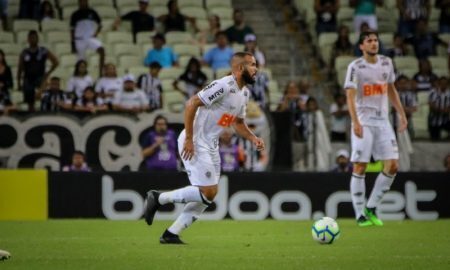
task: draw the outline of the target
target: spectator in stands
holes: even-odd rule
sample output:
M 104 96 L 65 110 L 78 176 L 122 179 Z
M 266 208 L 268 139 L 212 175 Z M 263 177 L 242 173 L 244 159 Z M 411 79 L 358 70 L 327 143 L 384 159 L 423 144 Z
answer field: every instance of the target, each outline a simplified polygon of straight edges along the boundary
M 173 52 L 172 47 L 164 46 L 166 41 L 164 35 L 158 33 L 154 35 L 152 39 L 153 41 L 153 49 L 149 50 L 145 59 L 144 60 L 144 65 L 149 66 L 153 62 L 157 62 L 164 68 L 169 68 L 173 66 L 178 66 L 178 56 Z
M 339 7 L 339 0 L 315 0 L 314 5 L 314 9 L 316 13 L 316 19 L 317 17 L 316 26 L 316 30 L 317 36 L 324 32 L 336 32 L 336 26 L 337 24 L 336 17 Z
M 197 93 L 199 91 L 206 85 L 207 79 L 206 75 L 201 71 L 201 64 L 199 60 L 194 57 L 192 57 L 189 61 L 183 74 L 181 74 L 175 81 L 174 79 L 173 85 L 174 89 L 178 91 L 185 96 L 186 100 Z M 184 89 L 180 88 L 179 82 L 184 82 Z
M 104 102 L 108 107 L 110 111 L 112 108 L 112 103 L 114 99 L 115 94 L 122 89 L 123 84 L 122 79 L 117 76 L 116 66 L 111 63 L 107 63 L 104 67 L 103 75 L 97 82 L 95 86 L 95 90 L 99 96 Z
M 49 88 L 45 89 L 42 95 L 41 102 L 41 111 L 46 112 L 58 112 L 64 109 L 68 109 L 72 107 L 71 104 L 69 106 L 70 101 L 67 100 L 65 92 L 61 89 L 60 84 L 60 77 L 53 77 L 50 79 Z
M 28 34 L 28 39 L 29 47 L 23 50 L 20 56 L 17 76 L 18 88 L 22 90 L 24 95 L 24 100 L 28 105 L 28 111 L 33 113 L 34 109 L 36 87 L 37 88 L 41 87 L 42 83 L 46 81 L 49 76 L 58 65 L 59 63 L 57 59 L 52 52 L 51 52 L 46 48 L 39 45 L 39 39 L 37 31 L 31 30 Z M 47 59 L 51 61 L 51 67 L 46 73 L 46 65 Z
M 414 130 L 412 118 L 412 114 L 417 111 L 417 95 L 414 88 L 415 82 L 404 75 L 400 75 L 397 79 L 395 83 L 396 88 L 398 91 L 399 97 L 407 118 L 408 122 L 408 130 L 410 137 L 414 138 Z M 392 109 L 394 127 L 397 127 L 397 123 L 398 119 L 396 112 Z
M 448 43 L 439 38 L 437 34 L 429 31 L 428 27 L 428 23 L 426 19 L 419 19 L 416 25 L 416 34 L 405 39 L 405 41 L 413 46 L 415 53 L 416 57 L 420 59 L 430 57 L 428 56 L 433 56 L 437 55 L 436 47 L 439 45 L 447 48 Z
M 145 136 L 142 148 L 142 155 L 145 160 L 146 169 L 151 171 L 158 170 L 164 170 L 173 171 L 177 170 L 177 137 L 174 131 L 168 128 L 168 119 L 161 115 L 157 115 L 154 120 L 153 129 Z
M 195 18 L 194 17 L 190 17 L 183 14 L 179 12 L 178 4 L 176 0 L 171 0 L 167 2 L 168 14 L 162 15 L 158 18 L 159 22 L 160 20 L 164 26 L 165 32 L 166 33 L 172 31 L 186 31 L 186 26 L 185 21 L 187 20 L 189 21 L 196 32 L 198 31 Z
M 211 67 L 215 72 L 219 69 L 230 68 L 230 61 L 234 53 L 233 49 L 229 46 L 227 37 L 226 33 L 221 31 L 216 34 L 216 42 L 217 46 L 211 49 L 205 53 L 203 59 L 203 63 Z
M 330 118 L 331 129 L 330 127 L 331 132 L 330 137 L 331 141 L 337 141 L 344 142 L 347 140 L 346 136 L 346 132 L 348 129 L 350 121 L 349 117 L 349 113 L 346 102 L 346 96 L 341 93 L 337 93 L 334 97 L 334 103 L 330 107 L 331 120 Z
M 404 56 L 408 55 L 408 49 L 405 42 L 404 41 L 403 37 L 398 33 L 395 33 L 393 37 L 393 48 L 390 48 L 386 50 L 386 55 L 392 58 L 399 56 L 401 57 Z
M 435 81 L 437 81 L 438 77 L 433 73 L 431 65 L 428 59 L 423 59 L 419 60 L 419 69 L 418 73 L 415 74 L 413 78 L 416 83 L 417 83 L 416 87 L 417 91 L 428 91 L 432 88 Z
M 450 173 L 450 154 L 447 154 L 445 158 L 444 159 L 444 167 L 446 172 Z
M 399 11 L 400 16 L 398 24 L 398 32 L 402 37 L 407 37 L 416 33 L 416 26 L 419 20 L 424 19 L 422 20 L 427 20 L 429 16 L 430 12 L 431 5 L 429 0 L 397 0 L 397 7 Z
M 256 60 L 259 66 L 259 68 L 264 68 L 265 66 L 265 56 L 263 52 L 257 47 L 256 36 L 255 34 L 247 34 L 244 38 L 245 42 L 245 46 L 244 51 L 251 53 L 252 53 Z
M 163 104 L 163 100 L 162 93 L 163 90 L 161 81 L 158 77 L 161 69 L 161 65 L 157 62 L 152 62 L 149 67 L 149 72 L 140 76 L 139 76 L 137 85 L 139 89 L 141 89 L 145 94 L 148 101 L 149 108 L 150 112 L 162 108 Z
M 305 128 L 304 115 L 307 109 L 306 106 L 306 101 L 301 97 L 300 92 L 299 86 L 294 81 L 290 81 L 286 86 L 281 102 L 278 106 L 277 111 L 281 112 L 285 112 L 287 111 L 291 112 L 292 118 L 292 123 L 296 128 L 296 135 L 299 136 L 295 139 L 302 139 L 304 132 Z
M 331 170 L 331 172 L 333 172 L 340 173 L 338 172 L 347 173 L 351 173 L 353 169 L 352 164 L 350 161 L 350 157 L 349 152 L 345 149 L 341 149 L 336 152 L 336 163 Z
M 85 154 L 81 151 L 75 151 L 72 156 L 72 161 L 71 165 L 64 166 L 62 170 L 62 171 L 69 172 L 90 172 L 91 170 L 88 166 L 86 162 Z
M 254 144 L 249 141 L 240 137 L 237 139 L 239 147 L 243 149 L 244 153 L 244 162 L 243 166 L 246 171 L 265 171 L 268 163 L 268 155 L 266 150 L 258 151 L 255 148 Z M 246 116 L 245 120 L 249 128 L 256 136 L 261 137 L 262 132 L 267 129 L 266 119 L 264 114 L 258 104 L 252 101 L 247 102 Z
M 19 14 L 18 18 L 21 19 L 32 19 L 37 20 L 39 19 L 39 15 L 40 1 L 42 0 L 20 0 L 19 10 Z
M 341 25 L 338 30 L 338 35 L 337 39 L 333 45 L 332 50 L 329 69 L 332 73 L 334 70 L 335 59 L 339 56 L 353 56 L 354 53 L 354 49 L 353 45 L 350 40 L 349 35 L 349 28 L 345 25 Z
M 99 55 L 99 74 L 101 74 L 103 68 L 105 56 L 105 51 L 101 42 L 97 37 L 101 30 L 101 19 L 98 14 L 95 10 L 90 8 L 88 4 L 88 0 L 79 0 L 79 9 L 74 12 L 71 16 L 70 22 L 71 30 L 72 43 L 73 47 L 77 53 L 80 60 L 84 60 L 86 56 L 86 50 L 95 50 Z
M 75 111 L 80 112 L 85 112 L 93 114 L 95 114 L 98 112 L 109 110 L 106 104 L 104 104 L 103 100 L 97 96 L 97 94 L 93 86 L 89 86 L 87 87 L 86 87 L 81 98 L 78 98 L 74 100 L 73 107 Z
M 435 7 L 441 10 L 439 21 L 439 32 L 442 33 L 450 33 L 450 1 L 448 0 L 436 0 L 435 5 Z
M 431 140 L 441 140 L 441 131 L 446 130 L 449 136 L 447 139 L 450 139 L 450 92 L 448 78 L 444 77 L 440 77 L 438 81 L 437 86 L 431 90 L 429 97 L 429 106 L 428 127 Z
M 369 28 L 373 30 L 377 30 L 378 26 L 376 14 L 376 5 L 382 6 L 384 0 L 349 0 L 350 7 L 355 8 L 354 23 L 354 29 L 357 34 L 360 29 L 362 23 L 366 22 L 369 26 Z
M 233 13 L 233 18 L 234 24 L 225 30 L 225 32 L 227 36 L 230 43 L 235 43 L 244 44 L 244 39 L 245 35 L 249 34 L 254 33 L 253 29 L 249 26 L 245 24 L 244 17 L 244 13 L 243 11 L 239 9 L 235 9 Z
M 143 112 L 149 110 L 149 103 L 147 98 L 145 94 L 142 90 L 135 89 L 135 77 L 131 74 L 126 74 L 123 79 L 123 90 L 116 93 L 113 105 L 114 110 L 121 112 L 126 112 L 135 114 Z
M 72 77 L 68 80 L 66 90 L 68 92 L 72 95 L 72 98 L 81 98 L 85 89 L 89 86 L 93 86 L 94 82 L 92 78 L 88 73 L 87 66 L 87 62 L 84 60 L 80 60 L 76 63 L 74 72 Z
M 363 54 L 361 50 L 359 44 L 360 46 L 358 39 L 354 45 L 354 54 L 356 57 L 360 57 L 364 55 Z M 364 22 L 360 24 L 360 33 L 364 32 L 369 31 L 371 30 L 368 23 Z M 379 44 L 379 54 L 385 54 L 385 49 L 383 44 L 381 40 L 378 40 Z
M 56 19 L 55 11 L 51 2 L 47 0 L 45 0 L 40 4 L 39 21 L 41 22 L 47 20 L 51 20 Z
M 259 70 L 258 71 L 256 75 L 255 82 L 255 83 L 251 85 L 247 85 L 247 87 L 250 91 L 252 99 L 253 100 L 263 109 L 265 108 L 269 109 L 269 99 L 268 101 L 269 93 L 269 82 L 270 82 L 268 74 L 262 70 Z M 257 60 L 256 65 L 257 63 L 257 68 L 259 69 L 259 63 Z
M 209 28 L 202 31 L 198 34 L 198 39 L 199 43 L 202 48 L 207 44 L 214 43 L 216 34 L 220 31 L 221 31 L 221 27 L 220 18 L 218 15 L 212 15 L 208 16 Z
M 221 170 L 225 172 L 235 172 L 240 170 L 245 160 L 245 155 L 244 151 L 241 146 L 238 145 L 232 129 L 224 129 L 223 133 L 219 136 L 219 151 L 221 163 Z
M 13 85 L 13 81 L 11 69 L 9 65 L 7 64 L 3 50 L 0 49 L 0 92 L 6 94 L 9 98 L 10 92 L 11 88 L 12 89 Z
M 131 21 L 134 40 L 136 43 L 136 34 L 140 32 L 149 31 L 153 31 L 155 27 L 155 20 L 153 16 L 148 12 L 148 8 L 149 0 L 139 0 L 139 10 L 131 11 L 126 14 L 119 17 L 115 20 L 113 27 L 114 30 L 117 30 L 122 20 Z
M 0 116 L 4 115 L 8 115 L 11 112 L 16 110 L 16 109 L 15 105 L 11 102 L 9 95 L 8 95 L 4 92 L 0 91 Z

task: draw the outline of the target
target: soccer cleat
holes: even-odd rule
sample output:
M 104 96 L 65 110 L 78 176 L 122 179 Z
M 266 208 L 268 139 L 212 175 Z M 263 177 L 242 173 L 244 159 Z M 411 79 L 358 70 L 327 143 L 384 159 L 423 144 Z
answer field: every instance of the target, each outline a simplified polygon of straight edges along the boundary
M 365 214 L 367 217 L 374 225 L 379 226 L 383 226 L 383 221 L 382 221 L 377 217 L 375 212 L 375 208 L 371 209 L 367 208 L 365 208 Z
M 372 226 L 373 224 L 371 220 L 369 220 L 364 216 L 360 216 L 357 221 L 358 226 L 361 227 L 365 227 Z
M 167 230 L 165 230 L 165 231 L 161 237 L 160 238 L 160 243 L 163 244 L 185 244 L 179 237 L 178 235 L 174 234 Z
M 158 200 L 160 193 L 154 190 L 152 190 L 147 193 L 147 202 L 144 213 L 144 217 L 146 222 L 149 226 L 152 225 L 153 220 L 156 212 L 161 205 L 160 204 Z
M 6 260 L 10 258 L 11 256 L 9 252 L 4 250 L 0 250 L 0 261 Z

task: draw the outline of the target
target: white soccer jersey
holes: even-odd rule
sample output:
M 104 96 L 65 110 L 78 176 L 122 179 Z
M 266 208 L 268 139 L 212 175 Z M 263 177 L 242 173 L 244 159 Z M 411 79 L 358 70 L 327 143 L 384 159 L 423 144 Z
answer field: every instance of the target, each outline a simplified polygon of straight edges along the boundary
M 119 91 L 122 89 L 123 85 L 122 79 L 113 77 L 114 78 L 107 77 L 103 77 L 98 80 L 96 85 L 95 90 L 98 93 L 112 94 L 114 95 Z M 106 97 L 105 100 L 106 103 L 112 103 L 114 99 L 114 97 Z
M 388 90 L 388 84 L 391 84 L 395 82 L 395 76 L 393 64 L 391 59 L 385 56 L 377 55 L 377 61 L 375 64 L 369 63 L 362 57 L 355 60 L 348 66 L 346 78 L 344 86 L 345 89 L 353 88 L 357 91 L 356 100 L 356 113 L 361 125 L 374 126 L 383 126 L 389 123 L 388 112 L 389 114 L 389 104 L 387 92 Z
M 228 127 L 232 124 L 236 117 L 245 118 L 246 106 L 249 99 L 249 90 L 245 87 L 240 90 L 234 77 L 231 75 L 218 80 L 214 81 L 197 94 L 198 96 L 205 105 L 205 107 L 200 107 L 196 114 L 194 122 L 194 142 L 200 147 L 204 147 L 213 150 L 218 150 L 218 139 L 224 128 Z

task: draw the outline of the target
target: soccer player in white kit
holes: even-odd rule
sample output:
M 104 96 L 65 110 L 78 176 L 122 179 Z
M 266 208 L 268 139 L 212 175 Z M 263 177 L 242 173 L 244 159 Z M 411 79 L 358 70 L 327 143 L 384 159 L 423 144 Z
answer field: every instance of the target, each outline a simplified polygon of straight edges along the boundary
M 374 225 L 382 226 L 383 222 L 376 216 L 376 208 L 385 193 L 389 190 L 398 170 L 398 161 L 399 157 L 396 137 L 388 118 L 390 101 L 399 115 L 398 131 L 403 132 L 407 126 L 407 120 L 396 89 L 394 85 L 395 79 L 394 67 L 390 58 L 378 54 L 379 46 L 378 33 L 374 31 L 361 32 L 359 39 L 359 46 L 363 53 L 363 57 L 354 60 L 348 67 L 344 88 L 346 89 L 348 107 L 352 123 L 351 138 L 353 170 L 350 186 L 352 200 L 358 225 L 362 227 Z M 365 188 L 365 170 L 372 155 L 375 160 L 382 160 L 384 165 L 383 171 L 378 176 L 366 205 Z
M 244 52 L 238 52 L 233 55 L 231 62 L 232 74 L 221 79 L 214 81 L 188 100 L 186 104 L 184 121 L 185 127 L 178 139 L 179 151 L 190 181 L 191 185 L 180 189 L 162 193 L 152 190 L 147 193 L 147 203 L 144 216 L 148 225 L 152 224 L 155 213 L 161 205 L 172 203 L 184 203 L 185 207 L 182 213 L 160 238 L 160 244 L 183 244 L 179 237 L 180 233 L 194 222 L 206 209 L 212 202 L 217 193 L 220 174 L 220 158 L 218 147 L 220 134 L 226 128 L 232 126 L 239 135 L 253 143 L 258 150 L 263 150 L 265 146 L 264 141 L 252 133 L 244 121 L 246 108 L 250 93 L 246 86 L 255 82 L 257 70 L 256 61 L 252 54 Z

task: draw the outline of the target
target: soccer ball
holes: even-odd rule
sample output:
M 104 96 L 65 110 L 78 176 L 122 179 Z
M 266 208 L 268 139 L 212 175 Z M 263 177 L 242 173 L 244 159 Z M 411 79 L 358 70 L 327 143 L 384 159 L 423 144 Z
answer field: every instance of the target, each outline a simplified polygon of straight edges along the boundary
M 315 222 L 312 227 L 312 233 L 313 239 L 320 243 L 321 244 L 332 244 L 335 240 L 339 238 L 340 232 L 339 226 L 335 220 L 329 217 L 323 217 Z

